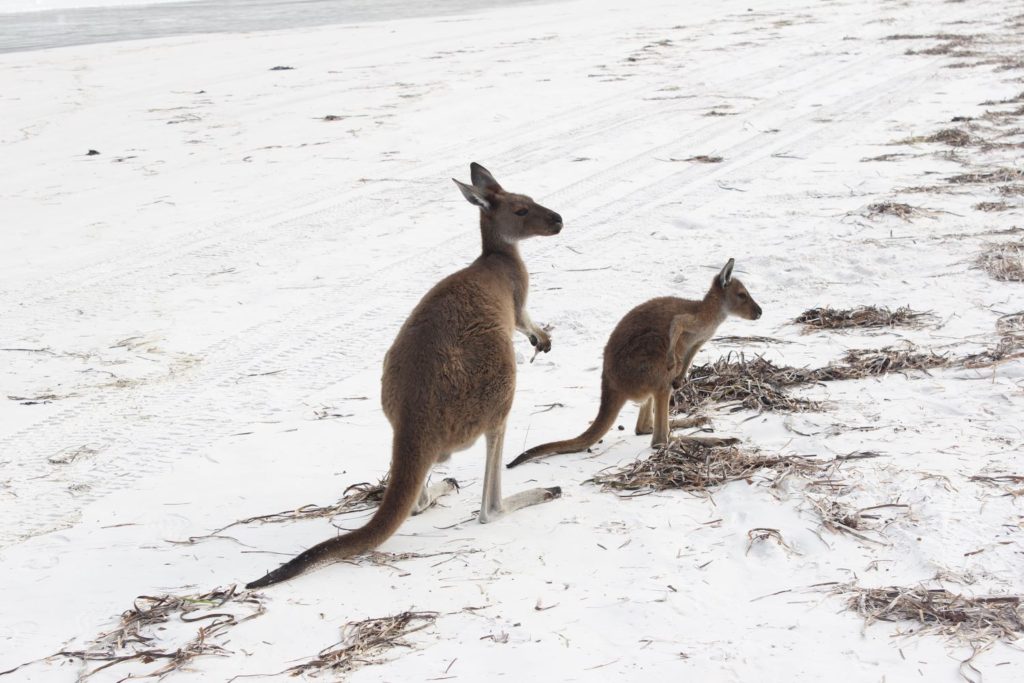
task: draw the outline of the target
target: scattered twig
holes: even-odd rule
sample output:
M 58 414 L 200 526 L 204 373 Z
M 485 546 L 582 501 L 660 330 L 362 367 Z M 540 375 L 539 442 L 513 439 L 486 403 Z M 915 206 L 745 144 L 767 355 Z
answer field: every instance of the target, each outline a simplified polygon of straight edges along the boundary
M 781 533 L 778 529 L 770 528 L 755 528 L 749 530 L 747 534 L 748 540 L 748 545 L 745 554 L 749 554 L 755 542 L 762 542 L 770 540 L 774 540 L 778 545 L 790 553 L 799 554 L 790 546 L 785 541 Z
M 190 537 L 184 541 L 169 541 L 178 544 L 192 544 L 220 536 L 224 531 L 236 526 L 258 523 L 263 524 L 288 522 L 307 519 L 328 518 L 343 514 L 358 512 L 377 507 L 382 500 L 387 482 L 387 476 L 375 484 L 365 482 L 352 485 L 346 488 L 341 499 L 333 505 L 323 506 L 308 504 L 295 509 L 250 517 L 233 522 L 206 534 Z
M 135 599 L 133 606 L 122 614 L 118 628 L 99 636 L 82 650 L 63 650 L 46 659 L 66 657 L 79 660 L 88 665 L 95 662 L 104 662 L 80 675 L 78 680 L 84 680 L 105 669 L 129 662 L 144 664 L 163 662 L 158 667 L 144 674 L 130 673 L 127 678 L 152 677 L 160 678 L 182 668 L 197 657 L 211 655 L 225 656 L 231 653 L 225 648 L 227 632 L 235 626 L 264 614 L 265 608 L 259 594 L 250 592 L 239 593 L 233 585 L 225 589 L 216 589 L 205 594 L 181 596 L 140 596 Z M 171 623 L 186 624 L 202 623 L 191 640 L 162 647 L 160 641 L 166 637 Z M 241 617 L 229 610 L 242 608 L 245 615 Z

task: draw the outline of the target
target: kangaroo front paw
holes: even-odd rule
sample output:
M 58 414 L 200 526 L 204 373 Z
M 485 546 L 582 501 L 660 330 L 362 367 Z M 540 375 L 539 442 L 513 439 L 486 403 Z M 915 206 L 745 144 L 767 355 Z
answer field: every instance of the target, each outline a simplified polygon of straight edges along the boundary
M 538 331 L 538 332 L 531 334 L 529 338 L 532 345 L 540 352 L 549 352 L 551 348 L 551 340 L 549 335 L 543 331 Z
M 562 491 L 561 486 L 555 486 L 543 489 L 547 494 L 546 499 L 550 500 L 561 497 Z
M 456 479 L 450 477 L 443 479 L 444 483 L 448 485 L 451 491 L 459 492 L 462 489 Z

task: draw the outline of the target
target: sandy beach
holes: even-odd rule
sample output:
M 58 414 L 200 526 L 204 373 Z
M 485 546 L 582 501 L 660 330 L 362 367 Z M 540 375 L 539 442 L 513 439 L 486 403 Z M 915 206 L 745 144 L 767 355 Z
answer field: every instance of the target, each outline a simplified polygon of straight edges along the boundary
M 279 30 L 194 34 L 0 53 L 0 576 L 0 680 L 75 681 L 88 675 L 96 683 L 168 669 L 170 680 L 226 681 L 242 675 L 280 677 L 338 643 L 352 644 L 360 622 L 410 613 L 382 643 L 321 674 L 321 681 L 507 680 L 912 681 L 1020 681 L 1024 658 L 1010 631 L 897 619 L 871 619 L 870 590 L 1004 600 L 1019 615 L 1024 583 L 1024 391 L 1021 224 L 1024 190 L 1024 14 L 1007 4 L 922 1 L 707 3 L 597 1 L 540 4 Z M 588 480 L 652 455 L 648 437 L 634 435 L 634 405 L 591 452 L 559 456 L 504 471 L 505 490 L 561 485 L 563 497 L 483 526 L 475 521 L 483 477 L 483 443 L 455 455 L 433 475 L 458 479 L 462 489 L 408 522 L 376 552 L 256 593 L 240 587 L 316 542 L 366 522 L 373 502 L 330 513 L 352 484 L 376 484 L 387 473 L 392 435 L 379 403 L 382 358 L 411 308 L 436 281 L 471 262 L 481 250 L 477 215 L 450 180 L 468 180 L 470 161 L 565 217 L 560 236 L 523 242 L 533 319 L 551 328 L 553 350 L 539 356 L 517 335 L 518 384 L 505 441 L 505 461 L 537 443 L 577 435 L 597 413 L 602 349 L 617 320 L 634 305 L 660 294 L 699 298 L 728 258 L 765 313 L 759 321 L 728 319 L 696 357 L 696 366 L 763 359 L 779 368 L 872 367 L 856 377 L 779 385 L 787 400 L 772 404 L 751 388 L 695 408 L 746 453 L 800 457 L 812 466 L 763 468 L 724 484 L 681 490 L 608 491 Z M 906 324 L 843 328 L 793 322 L 811 308 L 861 306 L 916 311 Z M 136 642 L 113 642 L 137 596 L 180 598 L 165 620 L 140 623 Z

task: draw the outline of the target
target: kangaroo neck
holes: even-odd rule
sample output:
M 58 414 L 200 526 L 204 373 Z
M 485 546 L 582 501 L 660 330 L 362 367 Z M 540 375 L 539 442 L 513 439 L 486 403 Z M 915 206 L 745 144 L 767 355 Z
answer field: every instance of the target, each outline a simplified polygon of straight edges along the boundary
M 520 255 L 516 241 L 506 239 L 499 231 L 492 218 L 481 212 L 481 225 L 482 251 L 476 262 L 486 269 L 501 275 L 503 279 L 507 278 L 517 310 L 525 301 L 529 283 L 528 270 Z
M 516 241 L 509 239 L 502 234 L 493 217 L 481 211 L 480 220 L 480 226 L 482 250 L 481 256 L 485 257 L 493 255 L 499 255 L 507 257 L 516 262 L 522 264 L 521 258 Z
M 700 317 L 709 324 L 716 328 L 725 320 L 728 316 L 722 292 L 716 286 L 712 286 L 708 291 L 703 299 L 700 303 Z

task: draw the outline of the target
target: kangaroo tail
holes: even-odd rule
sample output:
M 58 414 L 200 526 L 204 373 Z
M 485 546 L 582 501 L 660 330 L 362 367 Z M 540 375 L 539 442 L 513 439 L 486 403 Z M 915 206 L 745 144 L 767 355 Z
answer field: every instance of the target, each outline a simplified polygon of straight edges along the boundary
M 576 438 L 568 440 L 548 443 L 536 446 L 522 453 L 506 466 L 512 468 L 528 461 L 556 454 L 570 453 L 584 450 L 596 443 L 611 427 L 626 401 L 626 397 L 610 389 L 607 382 L 602 378 L 602 388 L 599 412 L 589 428 Z
M 373 549 L 381 544 L 394 534 L 411 512 L 418 498 L 432 462 L 421 453 L 398 450 L 398 439 L 393 457 L 390 476 L 382 502 L 371 519 L 362 527 L 346 534 L 315 545 L 261 578 L 247 584 L 246 589 L 261 588 L 293 578 L 309 571 Z

